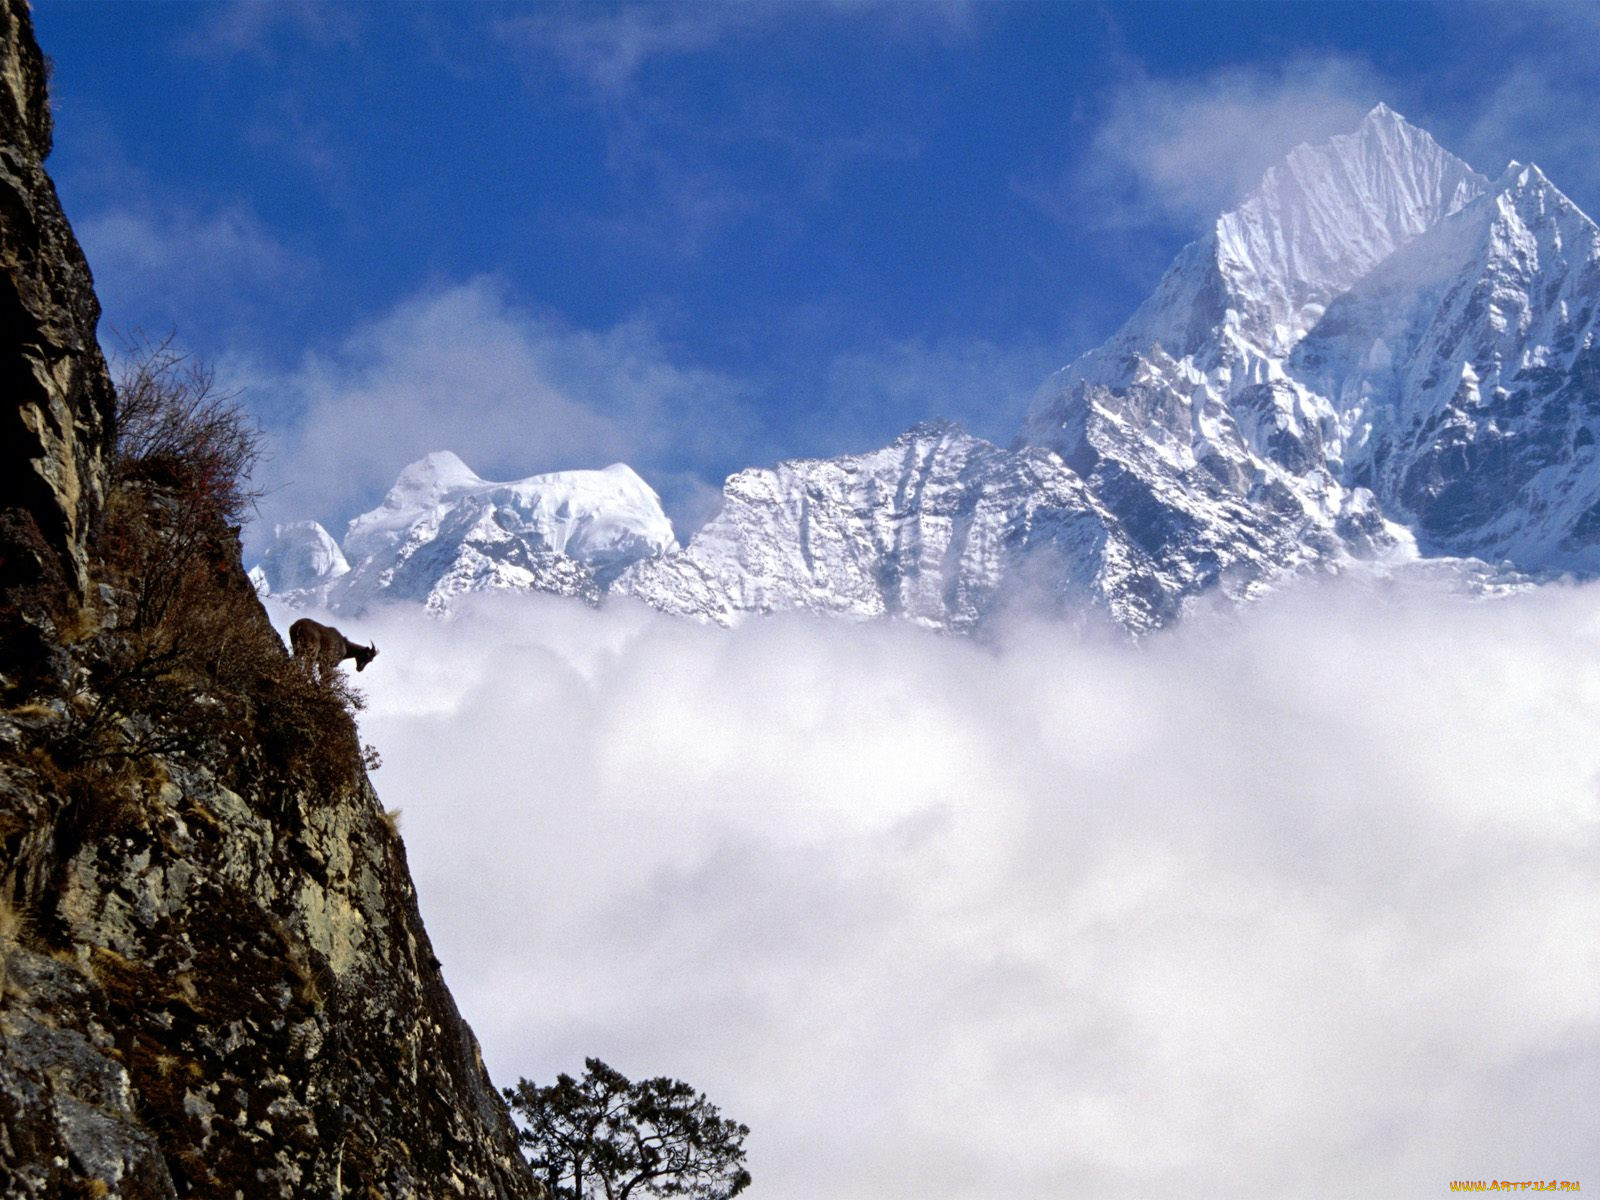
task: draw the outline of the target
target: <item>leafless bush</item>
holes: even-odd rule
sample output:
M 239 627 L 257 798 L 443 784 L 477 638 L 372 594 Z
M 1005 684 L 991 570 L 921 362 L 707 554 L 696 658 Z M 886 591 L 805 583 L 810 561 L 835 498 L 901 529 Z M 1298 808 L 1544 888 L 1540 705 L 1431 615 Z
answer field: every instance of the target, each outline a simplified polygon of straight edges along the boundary
M 197 567 L 218 569 L 218 537 L 237 528 L 261 494 L 249 481 L 262 456 L 263 432 L 233 392 L 219 390 L 211 367 L 174 349 L 171 336 L 158 342 L 137 333 L 124 341 L 124 350 L 115 360 L 117 400 L 113 490 L 105 531 L 110 557 L 123 559 L 134 601 L 130 624 L 138 628 L 159 625 L 180 596 Z
M 239 401 L 239 393 L 219 390 L 212 367 L 174 348 L 172 335 L 156 342 L 139 332 L 124 339 L 124 348 L 112 361 L 116 379 L 116 467 L 122 478 L 164 473 L 196 490 L 215 518 L 227 524 L 241 520 L 261 493 L 249 484 L 262 453 L 262 431 Z
M 211 368 L 174 350 L 170 338 L 156 343 L 139 336 L 128 340 L 118 365 L 117 437 L 112 486 L 97 543 L 98 577 L 109 603 L 80 687 L 72 699 L 73 722 L 62 755 L 81 764 L 133 762 L 157 755 L 199 756 L 216 767 L 232 761 L 251 774 L 283 772 L 324 789 L 348 784 L 360 769 L 361 749 L 351 714 L 362 706 L 362 696 L 341 678 L 318 686 L 297 669 L 268 621 L 239 561 L 239 524 L 260 494 L 249 479 L 261 456 L 262 433 L 234 394 L 218 389 Z

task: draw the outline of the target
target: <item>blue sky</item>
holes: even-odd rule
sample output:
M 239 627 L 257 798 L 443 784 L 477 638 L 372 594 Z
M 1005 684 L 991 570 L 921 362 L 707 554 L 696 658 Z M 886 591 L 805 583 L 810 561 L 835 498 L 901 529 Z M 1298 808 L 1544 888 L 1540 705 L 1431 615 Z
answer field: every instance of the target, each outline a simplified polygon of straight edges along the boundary
M 1600 207 L 1600 25 L 1586 7 L 1561 5 L 828 3 L 695 5 L 121 3 L 39 0 L 35 23 L 54 65 L 57 147 L 50 166 L 96 272 L 109 328 L 175 333 L 245 394 L 273 435 L 264 521 L 314 515 L 333 529 L 378 499 L 400 466 L 431 449 L 452 447 L 487 478 L 628 460 L 655 484 L 685 532 L 708 513 L 726 473 L 786 456 L 866 450 L 923 417 L 947 416 L 1003 442 L 1044 374 L 1107 336 L 1149 289 L 1172 255 L 1291 145 L 1347 129 L 1383 99 L 1485 172 L 1513 157 L 1536 162 L 1589 213 Z

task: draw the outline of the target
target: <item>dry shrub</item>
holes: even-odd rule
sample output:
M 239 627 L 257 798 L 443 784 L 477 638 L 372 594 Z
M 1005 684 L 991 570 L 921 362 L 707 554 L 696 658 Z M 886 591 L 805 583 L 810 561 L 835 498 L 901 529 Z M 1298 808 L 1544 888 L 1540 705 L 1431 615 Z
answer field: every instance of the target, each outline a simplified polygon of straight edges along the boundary
M 210 371 L 161 342 L 135 338 L 118 366 L 117 443 L 113 484 L 97 539 L 97 577 L 105 603 L 101 628 L 86 649 L 87 670 L 70 701 L 74 717 L 60 747 L 64 759 L 82 764 L 137 760 L 152 756 L 187 757 L 256 777 L 266 773 L 328 789 L 349 784 L 360 772 L 361 750 L 352 716 L 362 699 L 342 678 L 316 684 L 291 660 L 241 568 L 238 524 L 256 499 L 248 474 L 260 459 L 261 432 L 234 395 L 218 391 Z
M 117 541 L 116 550 L 133 572 L 130 582 L 134 604 L 129 623 L 137 628 L 161 623 L 196 568 L 215 567 L 215 543 L 220 530 L 238 527 L 261 494 L 249 480 L 262 455 L 263 432 L 234 394 L 218 390 L 211 368 L 173 349 L 171 336 L 157 343 L 137 333 L 124 341 L 123 353 L 115 360 L 117 383 L 113 500 L 120 494 L 125 503 L 110 505 L 106 533 Z M 131 511 L 126 501 L 138 497 Z

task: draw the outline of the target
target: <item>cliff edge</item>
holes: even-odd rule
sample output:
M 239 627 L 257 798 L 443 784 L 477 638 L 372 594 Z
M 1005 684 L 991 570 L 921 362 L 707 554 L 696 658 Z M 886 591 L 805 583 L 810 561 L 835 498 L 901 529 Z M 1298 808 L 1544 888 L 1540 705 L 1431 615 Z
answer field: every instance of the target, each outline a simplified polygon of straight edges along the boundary
M 94 336 L 99 313 L 87 267 L 42 166 L 51 138 L 45 67 L 24 0 L 0 0 L 0 718 L 0 1192 L 9 1197 L 533 1197 L 539 1192 L 516 1147 L 514 1130 L 442 978 L 420 919 L 402 845 L 365 775 L 348 692 L 310 683 L 292 665 L 240 567 L 237 532 L 182 454 L 119 460 L 113 387 Z

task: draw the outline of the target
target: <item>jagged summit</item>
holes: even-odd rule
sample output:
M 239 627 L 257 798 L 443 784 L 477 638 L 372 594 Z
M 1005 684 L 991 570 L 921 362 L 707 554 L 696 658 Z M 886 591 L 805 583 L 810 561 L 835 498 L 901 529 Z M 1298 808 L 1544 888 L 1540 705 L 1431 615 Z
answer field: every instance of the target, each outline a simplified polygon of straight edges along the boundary
M 1485 190 L 1489 181 L 1382 103 L 1371 110 L 1355 132 L 1295 147 L 1236 208 L 1221 215 L 1208 233 L 1184 249 L 1150 297 L 1109 341 L 1065 368 L 1043 388 L 1028 421 L 1032 438 L 1054 419 L 1054 398 L 1080 381 L 1117 388 L 1132 382 L 1140 362 L 1156 349 L 1227 386 L 1264 382 L 1273 376 L 1272 366 L 1315 324 L 1329 302 L 1397 248 Z
M 1318 526 L 1338 534 L 1338 513 L 1352 498 L 1384 517 L 1390 545 L 1509 562 L 1521 570 L 1600 569 L 1600 490 L 1590 459 L 1596 392 L 1594 313 L 1600 294 L 1595 225 L 1536 168 L 1514 162 L 1494 181 L 1479 174 L 1383 104 L 1353 132 L 1291 151 L 1250 197 L 1181 253 L 1155 293 L 1113 338 L 1060 372 L 1040 393 L 1023 428 L 1023 441 L 1051 446 L 1083 471 L 1140 476 L 1152 496 L 1157 475 L 1169 476 L 1167 508 L 1205 524 L 1194 499 L 1209 493 L 1212 511 L 1232 494 L 1272 527 L 1276 560 Z M 1260 504 L 1265 488 L 1295 498 L 1288 507 Z

